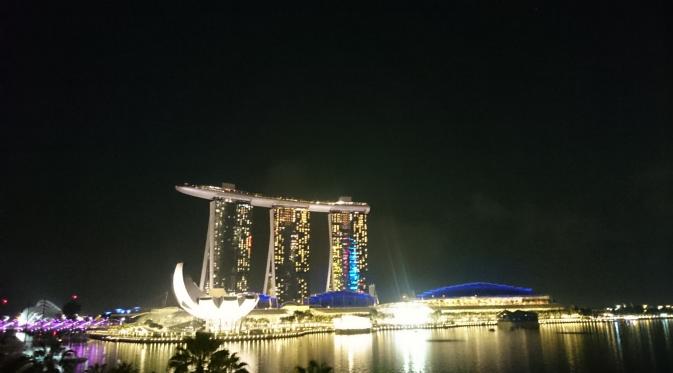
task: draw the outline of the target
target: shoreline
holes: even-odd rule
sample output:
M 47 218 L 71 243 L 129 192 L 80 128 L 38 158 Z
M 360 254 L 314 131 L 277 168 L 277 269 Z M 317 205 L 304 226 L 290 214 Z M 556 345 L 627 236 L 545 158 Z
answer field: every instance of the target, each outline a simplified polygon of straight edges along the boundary
M 265 334 L 253 334 L 219 335 L 215 332 L 215 339 L 224 342 L 237 342 L 269 340 L 300 337 L 311 334 L 336 334 L 334 328 L 315 328 L 313 329 Z M 185 337 L 192 336 L 188 333 L 184 333 L 150 337 L 146 336 L 132 336 L 114 335 L 95 332 L 86 332 L 87 336 L 91 339 L 107 342 L 115 342 L 141 344 L 168 343 L 181 343 Z M 485 321 L 479 322 L 456 324 L 436 324 L 414 325 L 378 325 L 373 327 L 369 333 L 361 333 L 364 334 L 369 334 L 381 331 L 412 330 L 443 329 L 448 329 L 466 327 L 492 327 L 497 325 L 497 321 Z M 601 319 L 547 319 L 538 321 L 540 326 L 547 325 L 570 324 L 587 324 L 621 322 L 647 321 L 650 320 L 665 320 L 673 318 L 673 316 L 665 317 L 643 317 L 623 318 Z

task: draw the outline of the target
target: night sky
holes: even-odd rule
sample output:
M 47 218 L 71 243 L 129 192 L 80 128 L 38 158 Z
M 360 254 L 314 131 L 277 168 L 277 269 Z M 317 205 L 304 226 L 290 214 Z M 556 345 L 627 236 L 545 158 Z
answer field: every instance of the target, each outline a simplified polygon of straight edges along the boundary
M 670 14 L 663 5 L 639 8 L 639 4 L 561 7 L 539 2 L 456 3 L 448 7 L 358 9 L 324 4 L 316 9 L 179 8 L 89 8 L 41 8 L 21 2 L 5 6 L 0 19 L 1 68 L 0 141 L 0 296 L 11 300 L 3 312 L 14 312 L 44 297 L 62 305 L 70 294 L 78 293 L 88 313 L 118 306 L 151 305 L 173 302 L 169 279 L 177 261 L 184 261 L 191 276 L 198 276 L 208 220 L 208 202 L 175 192 L 174 185 L 235 183 L 242 190 L 308 199 L 334 200 L 344 194 L 369 203 L 370 277 L 383 301 L 397 300 L 400 295 L 463 282 L 486 281 L 531 287 L 563 303 L 596 306 L 620 302 L 673 303 L 673 43 Z M 313 292 L 324 286 L 328 245 L 326 215 L 312 215 Z M 253 287 L 261 289 L 268 236 L 268 211 L 257 208 L 254 214 Z

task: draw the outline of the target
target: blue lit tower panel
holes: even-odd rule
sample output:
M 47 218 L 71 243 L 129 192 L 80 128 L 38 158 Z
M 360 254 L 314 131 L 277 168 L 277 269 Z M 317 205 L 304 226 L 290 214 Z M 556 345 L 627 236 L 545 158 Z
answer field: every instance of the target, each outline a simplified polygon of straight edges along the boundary
M 354 239 L 349 239 L 350 243 L 348 247 L 348 269 L 347 284 L 348 290 L 355 291 L 360 290 L 360 271 L 358 263 L 358 247 Z
M 358 212 L 337 211 L 330 213 L 330 240 L 331 252 L 330 275 L 327 290 L 332 291 L 348 290 L 362 292 L 366 290 L 367 256 L 367 229 L 366 214 Z

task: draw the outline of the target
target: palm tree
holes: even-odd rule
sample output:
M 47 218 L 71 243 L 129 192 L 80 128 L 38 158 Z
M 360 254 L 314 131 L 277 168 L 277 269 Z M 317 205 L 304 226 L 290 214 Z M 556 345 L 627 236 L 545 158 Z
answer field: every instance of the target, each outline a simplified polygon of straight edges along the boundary
M 215 352 L 212 356 L 209 363 L 208 368 L 210 372 L 231 373 L 248 373 L 247 369 L 245 368 L 248 364 L 244 362 L 240 361 L 240 357 L 235 353 L 231 353 L 225 349 Z
M 311 360 L 306 368 L 299 366 L 295 367 L 295 373 L 328 373 L 332 372 L 333 368 L 328 366 L 327 364 L 323 362 L 319 364 L 314 360 Z
M 193 358 L 188 350 L 182 346 L 178 346 L 176 352 L 169 360 L 168 367 L 173 370 L 174 373 L 189 373 L 189 368 L 192 364 Z
M 214 339 L 211 333 L 196 332 L 195 337 L 186 337 L 184 340 L 185 346 L 179 346 L 174 354 L 169 361 L 169 367 L 175 373 L 188 373 L 192 372 L 197 373 L 248 373 L 244 367 L 248 364 L 241 362 L 236 353 L 232 354 L 227 350 L 217 351 L 222 343 Z

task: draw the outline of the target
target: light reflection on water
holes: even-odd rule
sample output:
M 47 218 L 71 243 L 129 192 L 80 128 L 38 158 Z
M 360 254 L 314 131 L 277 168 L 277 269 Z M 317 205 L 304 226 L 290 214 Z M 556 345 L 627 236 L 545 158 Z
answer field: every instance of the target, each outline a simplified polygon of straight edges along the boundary
M 78 355 L 87 358 L 87 362 L 79 367 L 82 371 L 94 364 L 104 364 L 113 365 L 119 361 L 129 362 L 140 368 L 142 372 L 165 372 L 168 359 L 173 355 L 176 344 L 138 344 L 111 342 L 90 341 L 85 344 L 77 344 L 70 346 Z
M 471 327 L 435 330 L 415 330 L 383 331 L 371 334 L 347 335 L 315 334 L 299 338 L 229 343 L 224 347 L 237 353 L 248 363 L 250 372 L 291 372 L 296 365 L 306 365 L 311 358 L 329 364 L 337 372 L 489 372 L 499 373 L 514 372 L 673 372 L 673 320 L 648 321 L 581 324 L 542 325 L 539 330 L 490 331 L 484 327 Z M 137 344 L 91 341 L 86 344 L 73 346 L 79 355 L 89 358 L 88 364 L 121 361 L 133 362 L 144 373 L 166 371 L 167 362 L 174 351 L 176 344 Z

